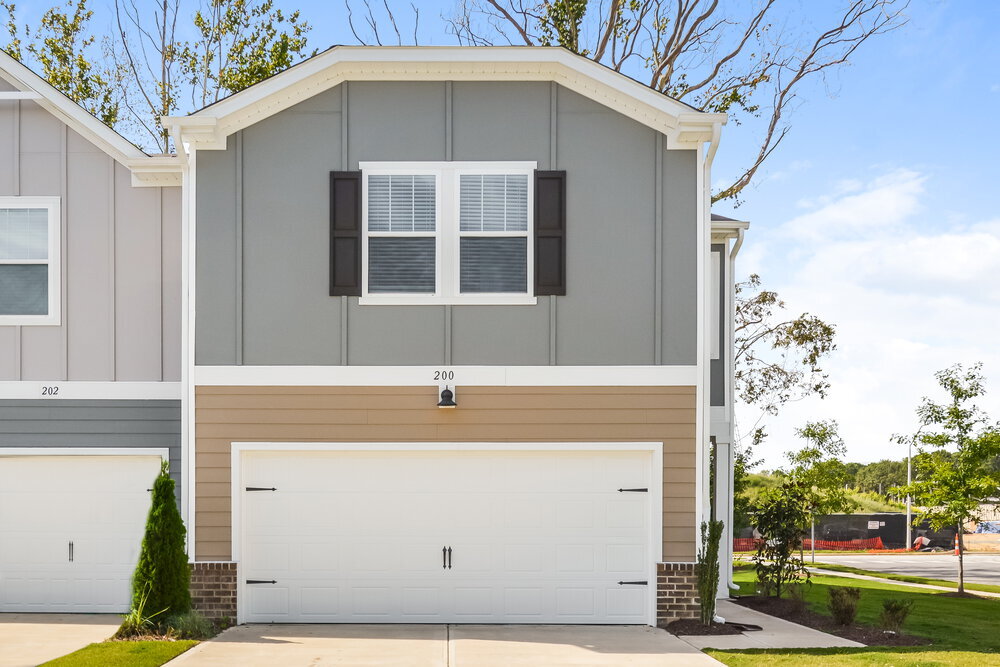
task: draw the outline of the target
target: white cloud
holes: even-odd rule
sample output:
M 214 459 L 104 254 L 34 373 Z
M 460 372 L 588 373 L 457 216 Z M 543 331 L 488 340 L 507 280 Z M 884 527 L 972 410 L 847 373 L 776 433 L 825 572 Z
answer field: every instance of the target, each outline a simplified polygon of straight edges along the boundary
M 829 202 L 768 232 L 762 230 L 760 246 L 754 247 L 751 234 L 746 260 L 740 258 L 742 271 L 760 271 L 769 285 L 781 295 L 793 315 L 808 310 L 837 325 L 838 349 L 826 365 L 833 388 L 827 400 L 809 399 L 786 407 L 778 418 L 768 420 L 769 442 L 762 453 L 769 467 L 782 464 L 782 452 L 799 446 L 792 429 L 810 419 L 837 418 L 852 460 L 866 461 L 906 455 L 888 440 L 893 433 L 909 433 L 915 429 L 914 409 L 922 396 L 938 394 L 932 373 L 957 362 L 984 361 L 993 403 L 982 403 L 995 419 L 1000 417 L 1000 353 L 994 343 L 1000 327 L 1000 291 L 993 286 L 1000 273 L 1000 220 L 990 219 L 970 226 L 920 218 L 927 196 L 927 177 L 912 170 L 895 170 L 827 197 Z M 757 414 L 743 409 L 740 422 L 747 433 Z

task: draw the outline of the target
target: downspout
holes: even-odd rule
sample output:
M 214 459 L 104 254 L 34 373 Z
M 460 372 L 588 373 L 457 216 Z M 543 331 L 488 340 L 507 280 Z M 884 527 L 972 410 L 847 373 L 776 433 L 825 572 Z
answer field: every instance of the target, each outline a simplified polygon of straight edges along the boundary
M 737 237 L 731 250 L 729 257 L 730 264 L 729 269 L 730 282 L 734 282 L 735 260 L 744 241 L 745 231 L 742 227 L 737 232 Z M 734 583 L 734 573 L 732 559 L 730 559 L 728 565 L 729 574 L 727 580 L 727 585 L 730 591 L 739 591 L 740 587 Z M 729 349 L 730 365 L 730 378 L 734 377 L 735 367 L 735 347 L 733 344 Z M 728 490 L 730 509 L 733 509 L 735 500 L 734 496 L 733 475 L 729 475 L 730 486 Z M 733 418 L 735 420 L 734 389 L 731 385 L 728 398 L 729 404 L 733 410 Z M 730 333 L 729 337 L 730 343 L 734 341 L 734 320 L 730 316 L 728 323 Z M 732 291 L 732 287 L 727 285 L 727 291 Z M 730 302 L 734 306 L 734 298 Z M 733 447 L 735 443 L 730 445 Z

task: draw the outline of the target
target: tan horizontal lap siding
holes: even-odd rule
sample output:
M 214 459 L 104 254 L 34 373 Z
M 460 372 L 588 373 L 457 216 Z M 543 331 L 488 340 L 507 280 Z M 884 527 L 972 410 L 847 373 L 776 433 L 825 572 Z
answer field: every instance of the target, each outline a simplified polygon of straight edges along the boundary
M 232 442 L 410 442 L 555 441 L 580 442 L 607 441 L 656 441 L 664 443 L 663 560 L 690 561 L 695 556 L 695 419 L 695 387 L 458 387 L 456 410 L 436 409 L 437 395 L 435 387 L 197 387 L 196 392 L 196 559 L 201 560 L 226 560 L 231 558 L 230 448 Z

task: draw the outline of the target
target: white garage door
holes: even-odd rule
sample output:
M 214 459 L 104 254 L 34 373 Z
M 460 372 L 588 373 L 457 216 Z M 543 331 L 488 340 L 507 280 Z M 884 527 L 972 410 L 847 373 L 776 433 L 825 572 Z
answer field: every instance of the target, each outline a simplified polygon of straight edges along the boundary
M 654 586 L 650 573 L 657 558 L 650 548 L 651 451 L 342 451 L 304 452 L 244 451 L 242 457 L 242 620 L 253 622 L 471 622 L 540 623 L 649 623 Z
M 0 456 L 0 612 L 123 612 L 129 607 L 129 582 L 136 563 L 150 501 L 149 489 L 159 470 L 160 456 Z

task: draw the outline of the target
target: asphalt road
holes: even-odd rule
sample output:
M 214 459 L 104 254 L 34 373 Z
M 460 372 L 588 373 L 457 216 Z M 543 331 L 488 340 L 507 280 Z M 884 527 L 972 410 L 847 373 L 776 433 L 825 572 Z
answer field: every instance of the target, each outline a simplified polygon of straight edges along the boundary
M 909 555 L 853 554 L 847 555 L 825 554 L 816 554 L 816 561 L 890 573 L 957 581 L 957 559 L 952 553 L 944 554 L 915 554 Z M 1000 585 L 1000 554 L 965 553 L 964 557 L 965 579 L 967 583 L 976 583 Z M 806 564 L 810 565 L 810 556 L 806 552 Z

